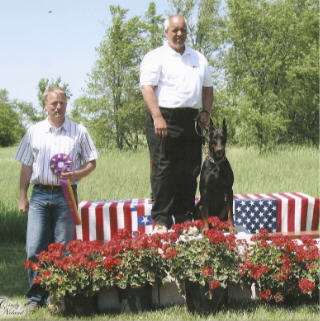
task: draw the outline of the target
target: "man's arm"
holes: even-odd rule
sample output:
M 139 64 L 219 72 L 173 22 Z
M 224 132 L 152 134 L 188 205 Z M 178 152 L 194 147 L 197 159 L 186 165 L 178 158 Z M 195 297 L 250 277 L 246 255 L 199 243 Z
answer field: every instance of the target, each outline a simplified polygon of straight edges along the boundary
M 32 168 L 33 167 L 22 164 L 20 175 L 20 191 L 19 210 L 20 212 L 25 215 L 27 214 L 29 207 L 29 202 L 27 194 L 31 176 L 32 174 Z
M 202 92 L 202 106 L 203 108 L 201 113 L 200 111 L 200 125 L 203 127 L 205 127 L 210 117 L 211 110 L 213 103 L 214 98 L 213 91 L 213 87 L 203 87 Z
M 154 122 L 155 134 L 159 136 L 167 136 L 167 124 L 161 113 L 157 100 L 154 90 L 154 86 L 148 85 L 142 85 L 141 88 L 142 95 L 146 105 L 152 117 Z
M 69 179 L 72 182 L 80 179 L 83 178 L 91 173 L 96 167 L 96 160 L 93 160 L 88 162 L 78 169 L 74 171 L 67 173 L 63 173 L 61 174 L 61 178 L 65 179 Z

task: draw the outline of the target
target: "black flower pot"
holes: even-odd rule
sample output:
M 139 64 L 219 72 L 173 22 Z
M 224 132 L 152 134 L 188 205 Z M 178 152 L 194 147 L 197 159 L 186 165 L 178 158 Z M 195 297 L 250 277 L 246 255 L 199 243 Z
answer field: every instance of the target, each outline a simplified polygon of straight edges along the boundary
M 128 287 L 125 289 L 119 289 L 120 311 L 122 313 L 139 313 L 148 310 L 152 309 L 152 287 L 148 284 L 138 288 Z
M 213 313 L 217 312 L 223 305 L 223 304 L 227 303 L 227 299 L 228 293 L 226 288 L 219 287 L 213 290 L 210 290 L 211 294 L 211 299 L 206 294 L 209 290 L 209 285 L 203 286 L 196 282 L 191 282 L 186 280 L 185 283 L 186 300 L 188 311 L 192 313 L 206 314 Z
M 91 315 L 97 313 L 98 309 L 97 308 L 97 295 L 90 296 L 86 296 L 79 294 L 72 296 L 68 294 L 65 297 L 65 314 L 70 315 Z

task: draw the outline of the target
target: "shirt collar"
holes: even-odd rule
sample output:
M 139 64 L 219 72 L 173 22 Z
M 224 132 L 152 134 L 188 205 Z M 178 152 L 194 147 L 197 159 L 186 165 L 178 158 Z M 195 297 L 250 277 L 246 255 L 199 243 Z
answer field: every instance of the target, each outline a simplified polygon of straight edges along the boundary
M 168 41 L 165 41 L 164 45 L 169 49 L 172 54 L 177 54 L 175 55 L 183 56 L 190 55 L 191 53 L 191 49 L 185 42 L 184 46 L 185 44 L 185 49 L 183 54 L 181 55 L 173 49 L 172 49 L 168 43 Z
M 64 122 L 59 129 L 53 126 L 49 123 L 48 116 L 44 121 L 44 127 L 46 132 L 59 131 L 63 130 L 67 132 L 70 128 L 70 121 L 65 116 L 65 120 Z

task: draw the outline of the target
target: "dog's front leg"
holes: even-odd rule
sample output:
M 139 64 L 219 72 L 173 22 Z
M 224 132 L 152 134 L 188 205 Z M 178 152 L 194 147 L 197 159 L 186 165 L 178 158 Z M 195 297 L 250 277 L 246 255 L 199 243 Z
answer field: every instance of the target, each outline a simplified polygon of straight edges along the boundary
M 228 202 L 227 206 L 228 220 L 228 221 L 230 225 L 229 232 L 230 230 L 230 233 L 236 234 L 237 231 L 235 226 L 234 223 L 232 210 L 230 205 Z
M 202 233 L 204 236 L 205 232 L 209 229 L 208 220 L 207 222 L 208 216 L 208 207 L 205 205 L 200 205 L 199 208 L 204 225 L 203 226 Z

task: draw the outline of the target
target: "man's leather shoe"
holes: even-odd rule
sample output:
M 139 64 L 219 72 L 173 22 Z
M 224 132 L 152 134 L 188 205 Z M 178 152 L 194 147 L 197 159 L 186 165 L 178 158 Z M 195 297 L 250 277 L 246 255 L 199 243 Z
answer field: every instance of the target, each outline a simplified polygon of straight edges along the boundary
M 40 306 L 39 302 L 35 301 L 31 301 L 27 303 L 25 310 L 28 313 L 33 313 L 37 311 L 40 307 Z

